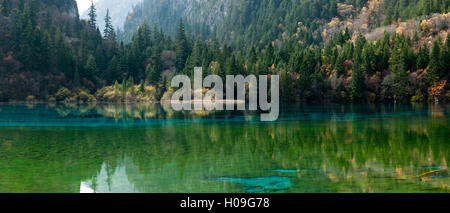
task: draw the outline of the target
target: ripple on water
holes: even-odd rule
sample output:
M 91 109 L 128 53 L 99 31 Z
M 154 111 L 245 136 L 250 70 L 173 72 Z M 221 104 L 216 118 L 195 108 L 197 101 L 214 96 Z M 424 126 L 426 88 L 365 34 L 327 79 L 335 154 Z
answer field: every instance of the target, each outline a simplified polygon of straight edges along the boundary
M 278 192 L 282 192 L 293 185 L 289 177 L 273 176 L 268 177 L 256 177 L 250 178 L 228 177 L 221 177 L 217 179 L 220 181 L 240 184 L 244 187 L 246 192 L 251 193 L 257 193 Z
M 272 169 L 270 170 L 266 170 L 264 171 L 270 172 L 285 173 L 296 173 L 300 172 L 300 170 L 288 169 Z

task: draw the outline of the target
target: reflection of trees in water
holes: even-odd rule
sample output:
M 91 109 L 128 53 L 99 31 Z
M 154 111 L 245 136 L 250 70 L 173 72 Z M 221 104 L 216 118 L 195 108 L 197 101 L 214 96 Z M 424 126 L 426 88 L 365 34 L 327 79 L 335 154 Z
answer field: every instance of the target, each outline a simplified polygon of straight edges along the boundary
M 119 163 L 117 167 L 113 167 L 107 163 L 103 163 L 100 171 L 90 179 L 82 181 L 80 185 L 80 192 L 85 193 L 133 193 L 140 192 L 135 189 L 133 184 L 129 181 L 128 174 L 128 170 L 132 170 L 135 166 L 131 160 L 125 156 L 124 158 L 118 161 Z
M 219 177 L 237 177 L 248 178 L 262 176 L 290 176 L 294 185 L 289 190 L 297 192 L 338 191 L 376 192 L 395 191 L 419 191 L 425 188 L 448 189 L 448 175 L 422 181 L 418 176 L 430 170 L 431 166 L 448 167 L 450 155 L 450 146 L 447 142 L 448 134 L 448 121 L 444 118 L 419 117 L 395 119 L 384 119 L 376 118 L 348 121 L 332 121 L 311 120 L 277 124 L 219 123 L 191 123 L 187 125 L 168 124 L 163 126 L 128 128 L 42 128 L 38 130 L 30 128 L 18 128 L 0 129 L 0 159 L 0 168 L 11 168 L 0 173 L 0 190 L 11 191 L 8 185 L 14 179 L 18 191 L 51 191 L 78 192 L 81 181 L 95 181 L 102 170 L 106 171 L 107 181 L 114 184 L 114 175 L 119 168 L 123 168 L 129 181 L 138 192 L 200 192 L 243 191 L 243 187 L 238 184 L 220 182 Z M 298 170 L 297 174 L 268 171 L 273 169 L 285 169 Z M 133 108 L 123 107 L 124 112 L 133 112 Z M 109 111 L 106 107 L 97 110 Z M 3 138 L 8 138 L 8 143 Z
M 130 104 L 114 104 L 102 103 L 98 104 L 92 103 L 89 105 L 65 104 L 61 104 L 50 106 L 51 108 L 55 108 L 56 111 L 60 116 L 65 117 L 70 115 L 82 117 L 84 116 L 95 115 L 117 119 L 167 119 L 171 118 L 184 119 L 200 119 L 206 116 L 214 117 L 215 111 L 189 111 L 175 112 L 170 105 L 151 104 L 151 103 L 146 104 L 142 103 Z M 246 112 L 241 112 L 241 114 L 249 114 Z M 223 112 L 222 111 L 221 115 L 228 114 Z
M 176 126 L 172 128 L 155 129 L 151 128 L 145 129 L 148 143 L 142 144 L 141 151 L 135 151 L 133 146 L 126 149 L 134 163 L 135 171 L 127 173 L 131 182 L 141 191 L 160 192 L 217 191 L 224 186 L 213 181 L 217 177 L 236 176 L 262 176 L 269 175 L 265 169 L 282 168 L 297 169 L 299 172 L 293 176 L 299 190 L 317 178 L 325 183 L 323 190 L 334 190 L 343 191 L 348 190 L 349 183 L 353 190 L 371 192 L 387 190 L 388 185 L 394 186 L 404 183 L 413 183 L 419 181 L 416 177 L 424 170 L 418 169 L 413 165 L 438 165 L 446 168 L 450 149 L 443 138 L 430 138 L 428 130 L 419 122 L 410 129 L 405 129 L 401 121 L 391 120 L 390 122 L 374 124 L 370 122 L 330 123 L 297 123 L 297 125 L 246 125 L 242 126 L 220 125 Z M 448 179 L 443 178 L 428 182 L 430 186 L 440 188 Z M 439 135 L 444 132 L 445 126 L 441 126 L 430 133 Z M 387 179 L 385 184 L 379 179 Z M 398 190 L 409 190 L 405 188 Z
M 74 104 L 62 104 L 50 103 L 45 105 L 45 109 L 53 109 L 62 117 L 76 117 L 80 118 L 91 117 L 100 117 L 113 118 L 117 120 L 134 120 L 157 119 L 161 120 L 168 119 L 191 119 L 195 120 L 202 119 L 237 119 L 243 121 L 258 121 L 260 112 L 254 111 L 185 111 L 177 112 L 173 110 L 169 104 L 135 103 L 104 103 Z M 379 105 L 319 105 L 293 104 L 283 105 L 282 103 L 281 108 L 282 117 L 278 120 L 317 120 L 349 121 L 377 117 L 389 117 L 411 115 L 429 115 L 433 117 L 446 117 L 449 111 L 445 109 L 446 105 L 437 105 L 433 104 L 427 105 L 420 104 L 404 105 L 391 105 L 387 104 Z M 27 104 L 27 108 L 32 109 L 36 107 L 42 107 L 42 105 Z

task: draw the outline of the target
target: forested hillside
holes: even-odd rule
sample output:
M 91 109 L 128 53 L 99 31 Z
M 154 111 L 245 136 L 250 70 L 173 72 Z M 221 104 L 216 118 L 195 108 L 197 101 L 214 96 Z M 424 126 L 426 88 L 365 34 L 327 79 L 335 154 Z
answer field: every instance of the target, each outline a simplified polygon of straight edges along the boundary
M 252 0 L 243 1 L 222 0 L 145 0 L 137 5 L 129 15 L 125 25 L 124 40 L 129 41 L 139 25 L 145 21 L 151 26 L 155 24 L 159 26 L 171 36 L 175 36 L 175 27 L 181 17 L 185 21 L 187 28 L 195 35 L 201 35 L 205 38 L 216 39 L 220 42 L 226 42 L 230 45 L 242 49 L 260 45 L 264 46 L 270 42 L 278 40 L 288 40 L 292 39 L 310 44 L 323 41 L 317 33 L 320 26 L 334 18 L 345 20 L 359 14 L 362 8 L 369 5 L 367 0 Z M 400 19 L 404 20 L 434 13 L 444 13 L 448 12 L 450 1 L 446 0 L 377 0 L 370 3 L 379 6 L 377 11 L 370 14 L 371 22 L 367 23 L 369 28 L 374 28 L 390 24 Z M 300 30 L 298 23 L 302 23 Z
M 172 92 L 166 84 L 175 73 L 192 74 L 194 66 L 203 66 L 205 74 L 216 74 L 223 76 L 230 74 L 281 74 L 281 93 L 283 101 L 348 102 L 396 102 L 449 101 L 450 93 L 447 83 L 449 79 L 450 43 L 449 34 L 450 28 L 449 0 L 371 0 L 367 1 L 283 0 L 252 0 L 242 1 L 220 0 L 167 0 L 161 1 L 145 0 L 130 12 L 123 32 L 117 36 L 110 17 L 98 17 L 94 7 L 90 8 L 88 20 L 80 21 L 73 11 L 73 7 L 61 7 L 61 5 L 73 5 L 75 1 L 45 1 L 1 0 L 1 24 L 8 27 L 1 29 L 0 100 L 49 100 L 74 102 L 87 101 L 154 101 L 167 97 Z M 103 37 L 97 24 L 105 21 Z M 121 37 L 125 42 L 116 41 Z
M 1 0 L 0 31 L 0 59 L 0 100 L 6 100 L 13 99 L 22 100 L 29 96 L 35 96 L 41 98 L 46 98 L 45 95 L 54 93 L 59 87 L 75 80 L 75 72 L 81 72 L 77 68 L 73 53 L 80 45 L 80 34 L 85 31 L 82 24 L 78 21 L 78 10 L 75 0 L 45 0 L 41 1 L 31 0 Z
M 224 14 L 227 14 L 228 5 L 234 1 L 226 0 L 165 0 L 161 1 L 157 0 L 146 0 L 141 3 L 136 5 L 128 15 L 121 38 L 126 41 L 129 41 L 136 31 L 137 27 L 145 21 L 151 26 L 156 25 L 162 28 L 164 32 L 172 36 L 176 36 L 176 26 L 181 18 L 188 20 L 186 23 L 188 29 L 194 30 L 197 34 L 210 35 L 211 31 L 222 21 Z
M 282 38 L 284 33 L 294 34 L 297 30 L 297 24 L 300 20 L 306 25 L 311 33 L 319 25 L 318 21 L 329 19 L 338 15 L 337 5 L 337 1 L 319 0 L 271 0 L 249 1 L 217 0 L 144 0 L 142 3 L 137 5 L 130 14 L 125 24 L 125 28 L 124 39 L 127 40 L 135 31 L 138 25 L 145 21 L 151 25 L 155 24 L 162 27 L 164 31 L 170 35 L 175 36 L 176 30 L 172 27 L 182 18 L 190 30 L 196 35 L 201 35 L 205 38 L 214 38 L 220 41 L 227 41 L 235 45 L 243 45 L 247 47 L 257 44 L 264 44 L 276 39 Z M 313 40 L 313 35 L 310 34 L 300 35 L 309 40 Z M 356 1 L 358 6 L 361 6 L 360 1 Z

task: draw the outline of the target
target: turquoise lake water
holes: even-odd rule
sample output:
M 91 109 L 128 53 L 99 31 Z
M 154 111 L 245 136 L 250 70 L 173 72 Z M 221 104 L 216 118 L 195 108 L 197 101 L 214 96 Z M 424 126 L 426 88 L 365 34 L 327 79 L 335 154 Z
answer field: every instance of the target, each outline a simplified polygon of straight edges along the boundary
M 175 112 L 165 105 L 134 105 L 102 104 L 78 106 L 74 105 L 44 104 L 31 105 L 19 104 L 0 104 L 0 192 L 67 192 L 71 193 L 116 192 L 245 192 L 253 193 L 307 192 L 450 192 L 450 178 L 448 168 L 450 161 L 450 105 L 283 105 L 279 120 L 272 122 L 259 122 L 259 112 Z

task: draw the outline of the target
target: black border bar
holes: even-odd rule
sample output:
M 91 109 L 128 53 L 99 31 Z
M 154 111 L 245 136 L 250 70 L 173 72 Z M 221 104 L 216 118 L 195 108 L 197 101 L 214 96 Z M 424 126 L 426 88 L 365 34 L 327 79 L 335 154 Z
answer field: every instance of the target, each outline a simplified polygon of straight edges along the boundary
M 408 209 L 440 207 L 447 206 L 450 201 L 450 194 L 214 194 L 206 193 L 204 194 L 0 194 L 0 204 L 4 206 L 12 205 L 17 208 L 25 204 L 38 208 L 48 208 L 56 205 L 62 205 L 63 208 L 69 207 L 73 210 L 77 209 L 81 211 L 86 210 L 92 210 L 91 206 L 102 211 L 106 209 L 117 210 L 121 208 L 126 211 L 133 209 L 140 210 L 139 212 L 154 212 L 153 209 L 175 210 L 175 212 L 247 212 L 276 212 L 281 209 L 295 209 L 302 210 L 297 212 L 313 212 L 305 209 L 313 209 L 319 211 L 334 211 L 339 210 L 354 211 L 357 205 L 366 209 L 359 209 L 360 211 L 373 210 L 383 211 L 396 209 L 402 211 Z M 223 203 L 225 198 L 230 199 L 239 199 L 254 201 L 259 201 L 251 198 L 268 198 L 270 203 L 269 207 L 260 206 L 256 207 L 229 206 L 225 208 Z M 194 200 L 214 200 L 215 204 L 211 211 L 206 208 L 181 207 L 182 201 L 187 199 Z

